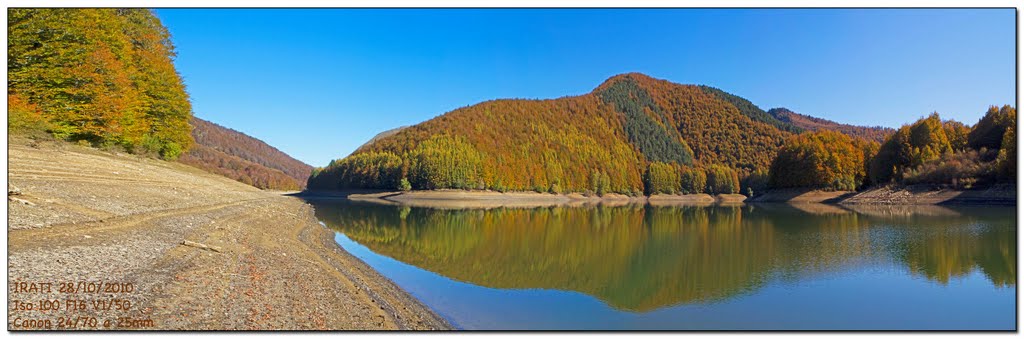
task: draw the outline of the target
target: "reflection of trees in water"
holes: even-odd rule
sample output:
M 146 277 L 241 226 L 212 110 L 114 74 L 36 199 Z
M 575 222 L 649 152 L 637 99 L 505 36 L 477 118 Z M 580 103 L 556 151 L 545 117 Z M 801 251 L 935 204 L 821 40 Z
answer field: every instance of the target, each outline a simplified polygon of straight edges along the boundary
M 871 219 L 874 224 L 891 226 L 900 231 L 894 256 L 906 264 L 910 271 L 945 285 L 952 279 L 966 276 L 976 269 L 980 269 L 995 286 L 1015 285 L 1016 253 L 1015 245 L 1016 233 L 1016 220 L 1012 210 L 992 208 L 966 208 L 961 211 L 946 209 L 940 213 L 932 210 L 927 213 L 906 213 L 884 218 L 876 217 Z
M 1009 217 L 981 219 L 973 215 L 930 217 L 926 215 L 874 216 L 833 209 L 795 208 L 783 205 L 720 207 L 557 207 L 530 209 L 447 210 L 347 203 L 317 203 L 317 218 L 378 253 L 462 281 L 494 288 L 540 288 L 576 291 L 592 295 L 619 309 L 645 311 L 680 303 L 710 302 L 729 298 L 761 286 L 774 275 L 795 279 L 842 269 L 869 260 L 896 258 L 915 272 L 941 283 L 970 272 L 975 264 L 997 285 L 1015 284 L 1015 254 L 1012 210 Z
M 1014 245 L 1016 237 L 1016 221 L 1013 209 L 994 207 L 951 207 L 928 205 L 854 205 L 846 207 L 860 216 L 864 224 L 872 226 L 871 230 L 885 228 L 885 235 L 880 237 L 880 248 L 885 249 L 887 255 L 905 264 L 911 272 L 945 285 L 952 279 L 966 276 L 976 269 L 980 269 L 992 283 L 998 286 L 1015 285 L 1016 254 Z

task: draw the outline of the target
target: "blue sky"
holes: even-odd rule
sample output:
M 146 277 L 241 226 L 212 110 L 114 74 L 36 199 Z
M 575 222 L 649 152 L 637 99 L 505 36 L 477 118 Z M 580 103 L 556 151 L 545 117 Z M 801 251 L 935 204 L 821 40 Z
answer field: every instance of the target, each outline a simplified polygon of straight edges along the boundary
M 197 116 L 252 135 L 313 166 L 323 166 L 332 159 L 344 157 L 378 132 L 423 121 L 453 109 L 496 98 L 550 98 L 587 93 L 610 76 L 636 71 L 678 83 L 711 85 L 746 98 L 766 110 L 776 106 L 845 123 L 898 127 L 936 110 L 945 117 L 975 124 L 989 105 L 1015 104 L 1015 14 L 1013 9 L 986 10 L 716 9 L 550 9 L 546 10 L 424 9 L 161 9 L 156 11 L 171 33 L 178 52 L 176 64 L 185 81 Z

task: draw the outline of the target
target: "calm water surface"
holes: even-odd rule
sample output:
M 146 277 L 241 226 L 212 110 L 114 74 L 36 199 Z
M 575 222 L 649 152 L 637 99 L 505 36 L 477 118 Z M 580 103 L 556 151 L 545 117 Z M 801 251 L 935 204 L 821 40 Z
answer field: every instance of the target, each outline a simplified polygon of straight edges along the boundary
M 404 288 L 459 328 L 470 329 L 985 329 L 1012 330 L 1016 328 L 1016 219 L 1013 207 L 957 208 L 930 206 L 870 206 L 848 209 L 823 205 L 752 205 L 728 207 L 562 207 L 527 209 L 451 210 L 380 205 L 342 201 L 312 201 L 318 218 L 337 233 L 337 243 Z

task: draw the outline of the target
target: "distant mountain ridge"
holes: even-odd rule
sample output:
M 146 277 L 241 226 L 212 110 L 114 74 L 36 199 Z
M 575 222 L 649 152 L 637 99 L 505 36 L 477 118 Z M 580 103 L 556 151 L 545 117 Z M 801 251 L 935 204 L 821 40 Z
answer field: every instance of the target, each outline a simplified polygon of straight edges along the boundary
M 877 126 L 873 127 L 858 126 L 839 123 L 829 120 L 810 116 L 793 112 L 788 109 L 781 107 L 770 109 L 767 113 L 776 119 L 787 124 L 797 127 L 804 130 L 814 131 L 829 130 L 835 131 L 852 136 L 863 138 L 881 143 L 887 137 L 895 132 L 895 129 Z
M 255 186 L 262 189 L 297 190 L 305 187 L 305 182 L 312 171 L 312 167 L 257 139 L 242 133 L 193 116 L 191 123 L 194 127 L 192 134 L 196 144 L 181 158 L 181 162 Z

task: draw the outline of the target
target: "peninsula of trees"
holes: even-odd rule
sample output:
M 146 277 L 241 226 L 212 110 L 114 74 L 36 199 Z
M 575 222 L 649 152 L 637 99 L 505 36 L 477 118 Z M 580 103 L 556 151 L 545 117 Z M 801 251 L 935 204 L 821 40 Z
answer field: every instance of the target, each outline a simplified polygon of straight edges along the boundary
M 675 84 L 636 73 L 614 76 L 586 95 L 547 100 L 493 100 L 449 112 L 428 121 L 375 138 L 351 155 L 314 170 L 307 183 L 310 190 L 364 189 L 464 189 L 604 194 L 741 193 L 751 195 L 767 189 L 797 187 L 830 190 L 853 190 L 880 184 L 911 184 L 924 183 L 965 188 L 1015 180 L 1015 107 L 992 107 L 974 127 L 933 114 L 897 130 L 846 125 L 791 112 L 782 108 L 764 111 L 750 101 L 713 87 Z

